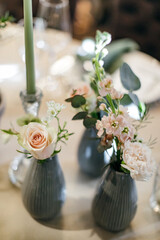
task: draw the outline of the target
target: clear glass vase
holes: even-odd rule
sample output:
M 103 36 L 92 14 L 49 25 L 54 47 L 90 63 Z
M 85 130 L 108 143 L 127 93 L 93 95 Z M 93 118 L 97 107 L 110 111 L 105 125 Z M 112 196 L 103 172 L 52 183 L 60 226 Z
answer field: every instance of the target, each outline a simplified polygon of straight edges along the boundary
M 159 213 L 160 215 L 160 162 L 157 167 L 157 168 L 154 181 L 152 193 L 150 199 L 150 205 L 154 212 Z
M 13 184 L 18 187 L 22 187 L 21 186 L 23 182 L 27 171 L 30 164 L 30 160 L 26 158 L 26 156 L 25 154 L 21 154 L 21 155 L 16 156 L 11 163 L 8 171 L 10 180 L 12 183 Z M 26 90 L 20 92 L 20 96 L 22 103 L 22 105 L 26 114 L 31 114 L 37 117 L 41 101 L 43 95 L 41 90 L 37 88 L 35 94 L 27 94 Z M 25 151 L 27 150 L 22 150 Z

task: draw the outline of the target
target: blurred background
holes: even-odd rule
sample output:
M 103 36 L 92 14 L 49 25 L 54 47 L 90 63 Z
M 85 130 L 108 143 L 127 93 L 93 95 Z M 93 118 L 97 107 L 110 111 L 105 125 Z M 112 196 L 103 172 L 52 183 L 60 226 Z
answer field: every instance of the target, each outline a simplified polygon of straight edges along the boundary
M 96 29 L 98 29 L 110 32 L 112 35 L 113 39 L 130 38 L 136 41 L 140 46 L 140 50 L 160 60 L 160 46 L 159 42 L 160 36 L 160 0 L 143 0 L 139 1 L 135 0 L 75 0 L 69 0 L 70 8 L 70 14 L 71 18 L 72 30 L 73 37 L 80 40 L 86 37 L 95 36 Z M 17 22 L 19 19 L 23 18 L 23 0 L 0 0 L 0 15 L 1 15 L 8 11 L 14 16 Z M 37 15 L 39 0 L 33 0 L 33 13 L 35 17 Z

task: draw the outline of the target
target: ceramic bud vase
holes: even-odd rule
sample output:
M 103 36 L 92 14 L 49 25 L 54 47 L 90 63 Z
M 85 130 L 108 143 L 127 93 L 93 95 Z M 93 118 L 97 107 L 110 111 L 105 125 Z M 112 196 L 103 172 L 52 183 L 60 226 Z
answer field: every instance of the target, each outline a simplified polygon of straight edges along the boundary
M 85 130 L 83 135 L 82 136 L 78 150 L 78 162 L 81 170 L 86 174 L 92 177 L 98 177 L 102 175 L 104 170 L 104 166 L 109 163 L 112 153 L 112 148 L 106 151 L 102 153 L 99 153 L 97 149 L 98 143 L 99 145 L 99 140 L 95 138 L 97 138 L 96 132 L 94 128 L 90 128 Z
M 96 223 L 100 226 L 109 231 L 113 232 L 117 232 L 123 230 L 128 227 L 135 215 L 137 207 L 137 192 L 135 182 L 129 175 L 124 173 L 115 171 L 110 165 L 106 170 L 101 180 L 92 204 L 92 212 Z
M 27 210 L 34 219 L 44 221 L 48 220 L 52 220 L 60 214 L 63 203 L 65 202 L 66 194 L 65 182 L 62 170 L 60 166 L 59 161 L 57 155 L 47 159 L 43 162 L 37 160 L 33 158 L 30 166 L 27 172 L 27 174 L 22 185 L 22 197 L 24 205 Z

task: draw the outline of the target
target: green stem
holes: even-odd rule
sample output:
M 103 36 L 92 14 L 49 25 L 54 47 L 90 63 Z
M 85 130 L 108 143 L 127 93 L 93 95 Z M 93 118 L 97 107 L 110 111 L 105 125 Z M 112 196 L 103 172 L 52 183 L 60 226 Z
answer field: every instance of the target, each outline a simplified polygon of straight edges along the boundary
M 120 100 L 118 98 L 117 102 L 118 114 L 119 112 Z
M 101 81 L 101 79 L 99 69 L 99 52 L 96 56 L 95 61 L 95 67 L 97 76 L 99 81 Z
M 108 95 L 106 97 L 110 105 L 111 109 L 114 114 L 116 114 L 115 107 L 114 105 L 111 97 L 110 94 L 106 94 Z

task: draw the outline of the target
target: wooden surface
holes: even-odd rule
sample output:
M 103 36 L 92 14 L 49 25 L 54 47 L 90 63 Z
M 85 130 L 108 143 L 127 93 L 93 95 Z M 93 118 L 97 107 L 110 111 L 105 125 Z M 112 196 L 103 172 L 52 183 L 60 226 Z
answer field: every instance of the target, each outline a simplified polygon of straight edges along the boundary
M 77 159 L 77 151 L 80 140 L 84 130 L 81 121 L 70 121 L 74 113 L 67 103 L 67 107 L 62 114 L 62 119 L 68 121 L 68 128 L 75 133 L 69 140 L 67 145 L 62 147 L 62 151 L 59 155 L 60 162 L 65 176 L 67 191 L 67 199 L 62 210 L 62 215 L 55 223 L 47 223 L 48 226 L 36 222 L 26 211 L 22 203 L 20 190 L 11 185 L 8 179 L 8 166 L 12 159 L 17 155 L 16 150 L 18 146 L 14 137 L 8 144 L 4 145 L 1 140 L 0 147 L 0 240 L 51 240 L 76 240 L 80 239 L 103 240 L 110 239 L 114 240 L 123 239 L 133 240 L 131 239 L 159 240 L 160 228 L 160 218 L 150 209 L 149 202 L 149 198 L 152 190 L 153 178 L 148 182 L 137 182 L 138 196 L 138 208 L 136 216 L 129 227 L 125 231 L 115 234 L 107 232 L 95 225 L 90 211 L 93 196 L 99 180 L 89 178 L 79 171 Z M 24 64 L 18 54 L 18 48 L 23 45 L 22 36 L 18 34 L 7 42 L 0 45 L 0 67 L 4 64 L 16 64 L 18 71 L 14 76 L 3 78 L 0 74 L 0 87 L 4 95 L 6 103 L 6 110 L 1 121 L 1 128 L 8 128 L 11 122 L 15 125 L 16 119 L 24 113 L 20 102 L 19 93 L 22 88 L 25 88 L 25 83 Z M 50 80 L 46 79 L 44 73 L 37 77 L 37 85 L 43 88 L 44 95 L 40 111 L 41 116 L 45 114 L 47 100 L 54 99 L 58 101 L 63 102 L 67 95 L 69 90 L 73 85 L 78 83 L 82 78 L 82 71 L 81 67 L 75 59 L 75 54 L 79 43 L 73 40 L 64 54 L 74 61 L 71 68 L 66 71 L 63 75 L 55 76 Z M 159 162 L 159 136 L 160 130 L 159 126 L 160 112 L 160 106 L 158 104 L 151 108 L 150 114 L 153 118 L 151 122 L 146 128 L 141 130 L 141 135 L 147 140 L 151 135 L 157 138 L 157 142 L 154 147 L 153 152 L 154 159 Z M 53 39 L 55 34 L 51 32 L 45 36 Z M 53 87 L 58 83 L 58 88 Z

